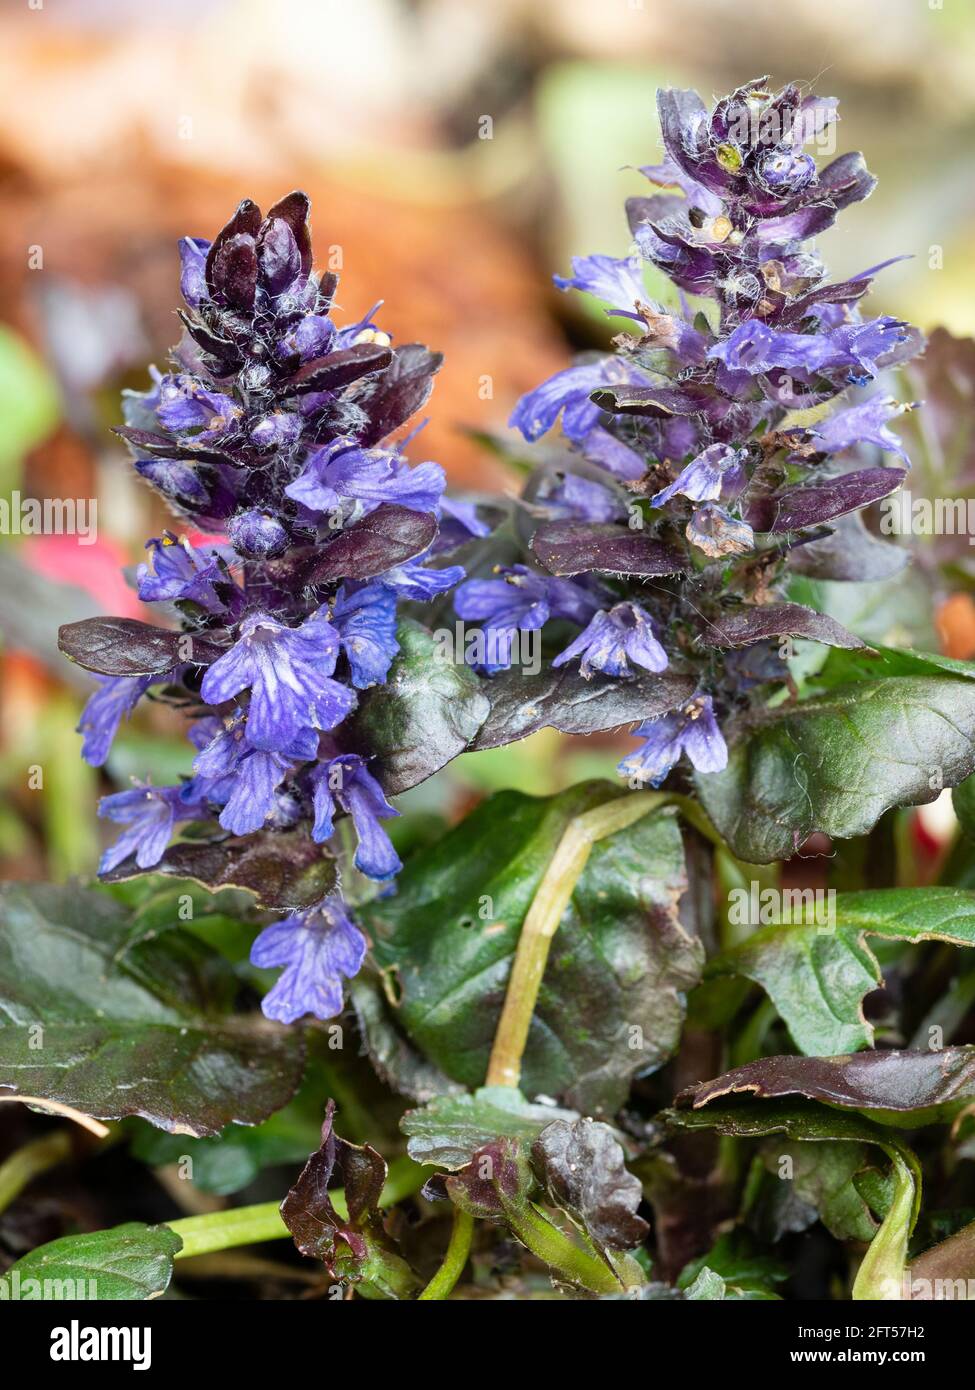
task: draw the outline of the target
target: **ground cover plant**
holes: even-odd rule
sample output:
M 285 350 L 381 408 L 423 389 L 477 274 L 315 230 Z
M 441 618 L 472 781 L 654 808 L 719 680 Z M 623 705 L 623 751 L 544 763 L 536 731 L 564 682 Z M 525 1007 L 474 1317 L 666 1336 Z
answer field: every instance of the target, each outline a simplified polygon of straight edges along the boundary
M 205 1295 L 227 1277 L 257 1296 L 691 1300 L 955 1297 L 975 1279 L 975 890 L 975 665 L 921 647 L 880 645 L 842 597 L 843 586 L 895 586 L 915 563 L 877 518 L 934 441 L 966 451 L 966 399 L 937 394 L 931 427 L 915 429 L 929 359 L 916 329 L 864 306 L 879 265 L 833 283 L 813 241 L 875 185 L 860 154 L 820 157 L 835 132 L 836 101 L 758 79 L 708 109 L 693 91 L 658 94 L 663 161 L 644 167 L 648 192 L 627 202 L 632 255 L 578 257 L 556 286 L 602 300 L 616 337 L 531 390 L 513 412 L 524 486 L 519 499 L 447 497 L 443 468 L 422 457 L 422 417 L 441 359 L 424 345 L 392 342 L 377 310 L 351 325 L 335 322 L 336 274 L 315 270 L 306 197 L 294 191 L 265 212 L 246 199 L 214 239 L 181 241 L 182 336 L 166 369 L 124 400 L 124 438 L 134 467 L 175 516 L 132 577 L 148 617 L 84 619 L 61 628 L 60 648 L 98 681 L 80 723 L 83 757 L 97 768 L 140 700 L 172 705 L 186 722 L 185 773 L 170 786 L 145 780 L 105 795 L 99 813 L 119 829 L 89 885 L 7 884 L 0 894 L 0 1097 L 63 1117 L 0 1164 L 0 1209 L 15 1211 L 31 1181 L 67 1162 L 140 1164 L 204 1198 L 176 1219 L 146 1195 L 123 1223 L 42 1239 L 29 1222 L 0 1286 L 4 1297 L 56 1297 L 66 1281 L 96 1299 L 156 1298 L 176 1282 Z M 613 776 L 583 780 L 548 797 L 501 789 L 445 828 L 412 792 L 460 756 L 505 748 L 544 729 L 596 737 L 629 727 L 635 740 Z M 954 838 L 934 842 L 914 812 L 953 788 Z M 965 350 L 944 335 L 937 346 L 951 378 Z M 940 557 L 921 566 L 934 592 Z

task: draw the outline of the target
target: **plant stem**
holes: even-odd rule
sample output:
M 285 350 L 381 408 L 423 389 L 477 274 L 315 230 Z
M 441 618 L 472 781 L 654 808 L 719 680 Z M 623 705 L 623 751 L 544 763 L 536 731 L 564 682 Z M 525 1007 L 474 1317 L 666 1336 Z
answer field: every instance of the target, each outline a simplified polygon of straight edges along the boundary
M 73 1148 L 73 1138 L 68 1129 L 57 1129 L 28 1143 L 10 1155 L 0 1166 L 0 1212 L 4 1211 L 32 1180 L 69 1158 Z
M 672 798 L 663 793 L 647 792 L 621 797 L 578 815 L 569 822 L 533 898 L 521 930 L 504 1003 L 494 1040 L 486 1080 L 487 1086 L 519 1086 L 522 1060 L 540 987 L 553 938 L 588 859 L 593 844 L 630 825 Z
M 594 1293 L 620 1294 L 624 1283 L 594 1251 L 584 1249 L 575 1243 L 543 1214 L 535 1204 L 526 1201 L 517 1203 L 505 1203 L 505 1217 L 512 1231 L 525 1246 L 551 1269 L 568 1281 Z M 638 1284 L 643 1282 L 642 1272 L 635 1266 L 637 1277 L 631 1282 Z
M 474 1227 L 474 1217 L 459 1208 L 455 1208 L 451 1235 L 442 1264 L 418 1297 L 419 1301 L 442 1300 L 448 1298 L 459 1279 L 469 1255 Z
M 291 1234 L 280 1215 L 279 1202 L 269 1202 L 256 1205 L 183 1218 L 167 1223 L 170 1229 L 182 1238 L 183 1246 L 175 1258 L 182 1259 L 223 1249 L 287 1237 Z M 379 1202 L 381 1209 L 390 1207 L 420 1188 L 424 1177 L 422 1168 L 407 1158 L 393 1159 Z M 342 1189 L 329 1191 L 329 1197 L 335 1209 L 344 1219 L 348 1214 Z

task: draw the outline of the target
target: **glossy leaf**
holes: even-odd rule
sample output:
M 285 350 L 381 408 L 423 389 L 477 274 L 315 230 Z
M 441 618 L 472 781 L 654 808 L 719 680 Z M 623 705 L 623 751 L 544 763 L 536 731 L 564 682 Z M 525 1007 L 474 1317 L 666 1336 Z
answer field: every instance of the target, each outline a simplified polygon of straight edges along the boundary
M 428 548 L 437 533 L 436 519 L 431 514 L 412 510 L 396 504 L 385 504 L 342 531 L 325 547 L 317 551 L 311 565 L 300 575 L 303 584 L 319 584 L 347 580 L 362 580 L 370 578 L 415 557 Z
M 444 659 L 431 633 L 418 623 L 404 620 L 398 630 L 400 649 L 384 685 L 364 691 L 348 733 L 354 749 L 377 758 L 376 774 L 389 795 L 399 793 L 425 780 L 467 748 L 489 713 L 489 702 L 472 670 Z
M 975 686 L 967 674 L 955 676 L 928 666 L 932 674 L 856 681 L 794 705 L 786 705 L 731 730 L 730 760 L 724 772 L 695 776 L 700 800 L 736 856 L 754 864 L 790 858 L 814 830 L 842 839 L 866 833 L 889 807 L 932 802 L 943 788 L 961 782 L 975 768 Z
M 533 676 L 514 666 L 484 682 L 482 688 L 491 708 L 470 746 L 473 751 L 507 745 L 549 726 L 567 734 L 584 735 L 616 728 L 668 712 L 689 699 L 695 689 L 693 677 L 666 672 L 661 675 L 644 674 L 628 680 L 598 675 L 587 681 L 576 669 L 564 667 L 556 670 L 550 667 Z
M 642 1243 L 650 1227 L 636 1212 L 643 1196 L 640 1180 L 626 1169 L 623 1149 L 609 1126 L 588 1118 L 555 1120 L 545 1128 L 532 1145 L 532 1161 L 535 1172 L 552 1203 L 564 1209 L 602 1250 L 628 1250 Z
M 0 1277 L 0 1300 L 90 1301 L 135 1300 L 153 1299 L 164 1293 L 170 1282 L 174 1257 L 182 1247 L 182 1239 L 165 1225 L 149 1226 L 139 1222 L 131 1222 L 108 1229 L 63 1237 L 29 1251 Z
M 209 665 L 220 656 L 222 649 L 204 637 L 163 628 L 136 620 L 119 617 L 96 617 L 64 625 L 59 629 L 58 646 L 68 658 L 90 671 L 112 676 L 133 676 L 166 672 L 181 664 Z
M 753 606 L 710 620 L 699 632 L 703 645 L 725 648 L 745 647 L 757 642 L 783 636 L 793 636 L 810 639 L 838 648 L 861 648 L 865 643 L 831 618 L 799 604 L 785 603 Z
M 522 1084 L 525 1095 L 562 1096 L 578 1110 L 611 1112 L 624 1100 L 631 1076 L 660 1066 L 676 1045 L 684 1013 L 684 993 L 697 980 L 701 963 L 701 943 L 679 923 L 675 908 L 685 886 L 681 837 L 674 816 L 662 810 L 595 844 L 554 940 L 527 1043 Z M 397 999 L 396 1019 L 417 1047 L 451 1079 L 472 1087 L 482 1084 L 521 925 L 551 857 L 571 818 L 617 795 L 609 783 L 587 783 L 547 800 L 504 791 L 483 803 L 454 830 L 407 862 L 395 896 L 372 901 L 359 914 L 373 941 L 374 958 L 389 977 Z
M 551 1105 L 531 1104 L 518 1089 L 504 1086 L 480 1087 L 476 1092 L 436 1098 L 422 1109 L 406 1111 L 400 1123 L 403 1130 L 409 1137 L 408 1154 L 415 1162 L 456 1170 L 470 1163 L 475 1153 L 492 1139 L 504 1136 L 530 1143 L 557 1119 L 575 1120 L 575 1112 L 561 1110 Z
M 815 908 L 796 909 L 799 924 L 762 927 L 739 945 L 708 962 L 708 977 L 737 973 L 764 987 L 790 1031 L 796 1046 L 806 1054 L 829 1056 L 871 1046 L 874 1030 L 862 1015 L 863 996 L 883 983 L 879 966 L 865 939 L 870 935 L 908 942 L 935 940 L 963 946 L 975 945 L 975 893 L 955 888 L 907 888 L 836 894 L 833 916 L 815 921 Z M 947 1053 L 931 1054 L 932 1058 L 944 1059 Z
M 164 1130 L 199 1136 L 215 1135 L 231 1123 L 256 1124 L 287 1103 L 299 1083 L 304 1062 L 300 1031 L 281 1028 L 259 1015 L 232 1013 L 239 985 L 229 963 L 186 932 L 169 931 L 155 939 L 130 942 L 130 914 L 104 893 L 47 885 L 6 885 L 0 895 L 0 1088 L 61 1102 L 103 1120 L 139 1115 Z
M 324 848 L 299 829 L 293 832 L 260 831 L 245 837 L 231 837 L 218 841 L 185 841 L 170 846 L 152 870 L 156 874 L 194 880 L 212 890 L 227 888 L 244 889 L 256 896 L 258 906 L 271 911 L 296 911 L 315 905 L 336 886 L 337 865 Z M 101 875 L 101 882 L 112 884 L 124 881 L 142 873 L 132 855 L 112 870 Z

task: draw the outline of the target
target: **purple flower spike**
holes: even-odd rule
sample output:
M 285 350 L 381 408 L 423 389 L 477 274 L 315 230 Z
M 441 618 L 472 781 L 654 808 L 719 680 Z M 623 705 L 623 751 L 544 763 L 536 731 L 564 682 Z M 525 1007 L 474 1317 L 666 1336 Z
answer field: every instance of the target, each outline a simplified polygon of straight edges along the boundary
M 402 867 L 388 836 L 379 821 L 400 815 L 388 802 L 379 784 L 366 767 L 366 760 L 359 755 L 345 754 L 319 764 L 312 775 L 315 816 L 313 838 L 318 842 L 328 841 L 333 833 L 336 808 L 341 808 L 351 816 L 358 840 L 358 846 L 354 861 L 356 867 L 369 877 L 382 881 L 393 877 Z
M 352 691 L 331 678 L 339 651 L 339 635 L 321 610 L 294 630 L 258 611 L 243 619 L 235 645 L 209 668 L 201 686 L 201 695 L 208 704 L 222 704 L 250 688 L 251 696 L 247 711 L 247 738 L 252 747 L 282 752 L 308 727 L 329 731 L 348 715 L 356 702 Z
M 588 680 L 596 670 L 613 677 L 631 674 L 634 666 L 653 672 L 663 671 L 669 665 L 666 653 L 654 634 L 652 622 L 648 613 L 636 603 L 622 602 L 607 612 L 598 612 L 579 636 L 551 662 L 554 667 L 559 667 L 579 657 L 581 674 Z
M 657 787 L 662 783 L 684 752 L 698 772 L 707 773 L 722 771 L 726 766 L 728 757 L 727 745 L 714 717 L 712 696 L 698 693 L 680 709 L 641 724 L 633 733 L 644 740 L 643 746 L 618 764 L 621 776 Z
M 342 977 L 353 978 L 362 965 L 366 950 L 365 938 L 353 922 L 339 897 L 332 895 L 315 908 L 278 921 L 265 928 L 253 942 L 250 961 L 260 968 L 284 967 L 282 975 L 262 1001 L 265 1016 L 289 1024 L 307 1014 L 326 1021 L 342 1011 L 343 1003 Z
M 338 439 L 311 454 L 303 473 L 284 489 L 285 494 L 315 512 L 332 513 L 348 502 L 358 503 L 364 515 L 385 502 L 396 503 L 417 511 L 436 512 L 445 486 L 445 474 L 438 464 L 428 462 L 411 467 L 400 455 L 385 450 L 360 448 L 347 439 Z

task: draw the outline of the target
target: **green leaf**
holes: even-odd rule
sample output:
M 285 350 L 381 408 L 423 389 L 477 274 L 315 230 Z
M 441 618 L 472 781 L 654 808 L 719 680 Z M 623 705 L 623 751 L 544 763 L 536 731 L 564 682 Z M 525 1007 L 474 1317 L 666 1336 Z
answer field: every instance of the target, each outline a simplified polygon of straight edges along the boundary
M 587 1118 L 555 1120 L 545 1128 L 532 1145 L 531 1156 L 534 1170 L 552 1204 L 562 1208 L 602 1252 L 629 1250 L 641 1244 L 649 1231 L 649 1225 L 636 1213 L 642 1198 L 642 1185 L 637 1176 L 626 1169 L 624 1150 L 610 1126 Z
M 400 649 L 385 683 L 364 691 L 349 730 L 356 750 L 378 757 L 379 777 L 388 795 L 398 794 L 426 779 L 466 749 L 491 709 L 477 677 L 468 667 L 447 660 L 430 632 L 418 623 L 408 620 L 401 622 L 398 631 Z
M 766 1296 L 772 1295 L 771 1284 L 784 1282 L 789 1276 L 789 1268 L 771 1256 L 756 1254 L 747 1232 L 737 1229 L 720 1236 L 710 1251 L 689 1263 L 682 1271 L 677 1281 L 677 1288 L 688 1289 L 706 1268 L 737 1288 Z
M 685 887 L 682 840 L 673 813 L 661 809 L 594 845 L 552 944 L 525 1052 L 521 1086 L 527 1095 L 561 1096 L 581 1112 L 611 1112 L 625 1099 L 632 1076 L 659 1067 L 676 1047 L 684 1014 L 684 994 L 699 978 L 703 948 L 677 920 L 676 904 Z M 585 783 L 550 799 L 503 791 L 484 803 L 438 843 L 408 861 L 393 897 L 375 900 L 359 910 L 372 939 L 375 959 L 386 975 L 398 1022 L 414 1043 L 448 1078 L 471 1087 L 482 1084 L 521 926 L 552 855 L 571 818 L 618 795 L 610 783 Z
M 132 1221 L 113 1228 L 62 1238 L 36 1248 L 17 1261 L 0 1280 L 0 1300 L 147 1300 L 160 1296 L 169 1285 L 174 1258 L 183 1244 L 179 1236 L 164 1225 L 152 1226 Z
M 957 888 L 927 887 L 873 890 L 837 894 L 832 914 L 835 925 L 811 924 L 768 926 L 708 963 L 707 976 L 739 975 L 749 978 L 766 990 L 787 1026 L 797 1047 L 805 1054 L 827 1056 L 871 1046 L 874 1031 L 861 1012 L 863 996 L 883 983 L 877 961 L 864 939 L 869 935 L 906 942 L 933 940 L 964 946 L 975 946 L 975 893 Z
M 828 1141 L 814 1146 L 798 1141 L 769 1141 L 762 1154 L 766 1169 L 781 1181 L 791 1180 L 796 1196 L 816 1209 L 823 1224 L 836 1239 L 869 1242 L 876 1232 L 877 1224 L 871 1215 L 870 1208 L 853 1179 L 869 1164 L 868 1151 L 864 1145 Z M 782 1162 L 789 1159 L 789 1179 L 782 1178 Z
M 791 857 L 810 834 L 817 830 L 839 839 L 865 834 L 889 807 L 932 802 L 943 788 L 965 780 L 975 766 L 975 666 L 906 653 L 902 664 L 918 674 L 878 675 L 893 664 L 889 657 L 873 663 L 867 654 L 833 653 L 823 672 L 860 676 L 807 700 L 768 711 L 730 731 L 732 741 L 727 769 L 719 773 L 695 775 L 699 796 L 714 823 L 737 857 L 759 864 Z
M 106 894 L 69 886 L 9 884 L 0 891 L 0 1087 L 64 1103 L 105 1120 L 137 1115 L 170 1132 L 201 1136 L 216 1135 L 229 1123 L 256 1124 L 287 1103 L 297 1088 L 304 1064 L 301 1031 L 284 1029 L 257 1015 L 233 1014 L 238 985 L 230 964 L 187 932 L 168 931 L 154 939 L 131 942 L 130 913 Z
M 495 1138 L 508 1137 L 531 1142 L 556 1119 L 577 1119 L 575 1112 L 561 1110 L 550 1105 L 532 1105 L 515 1087 L 480 1087 L 475 1093 L 439 1097 L 421 1109 L 407 1111 L 401 1119 L 401 1128 L 409 1137 L 408 1154 L 417 1163 L 457 1170 L 470 1163 L 475 1152 Z

